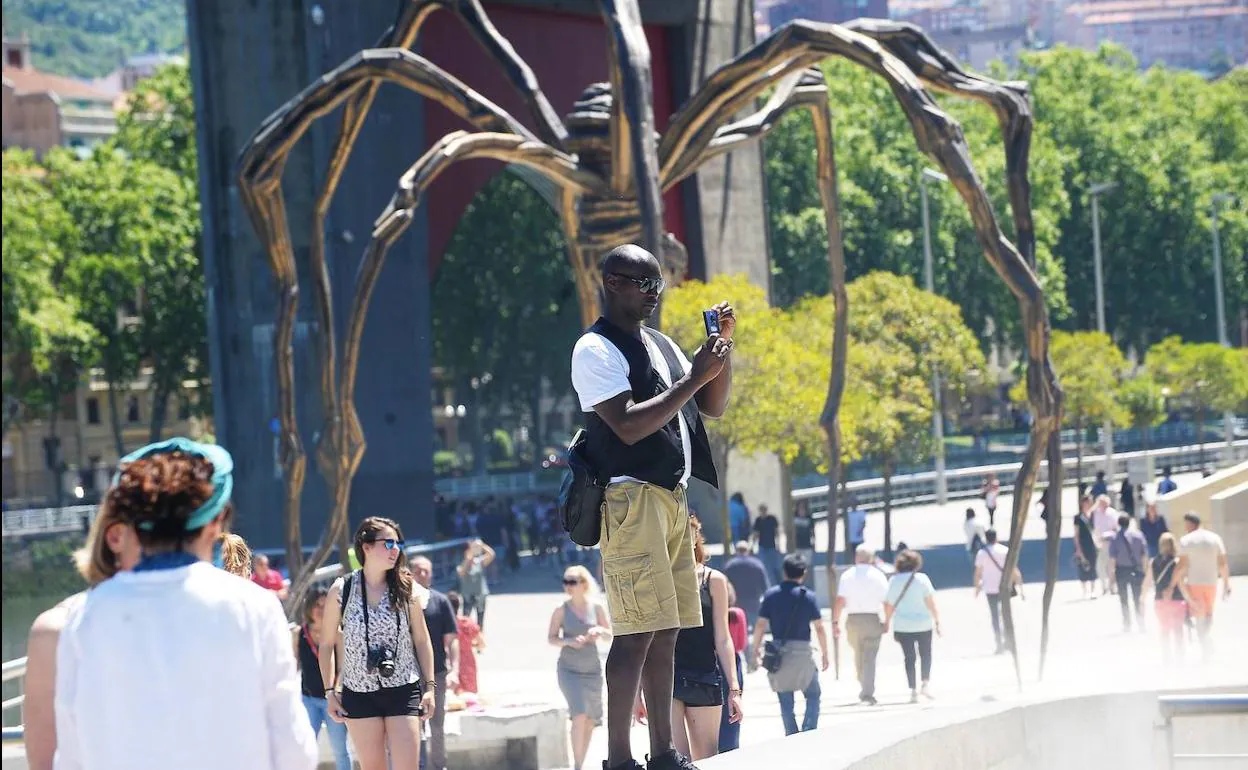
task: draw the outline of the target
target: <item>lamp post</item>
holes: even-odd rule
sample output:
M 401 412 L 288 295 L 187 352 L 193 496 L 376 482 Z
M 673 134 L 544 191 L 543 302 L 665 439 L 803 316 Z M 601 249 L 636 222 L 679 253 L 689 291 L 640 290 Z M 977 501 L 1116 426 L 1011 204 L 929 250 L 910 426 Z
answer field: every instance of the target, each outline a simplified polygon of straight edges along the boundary
M 1226 322 L 1218 218 L 1219 204 L 1233 202 L 1233 196 L 1227 193 L 1215 193 L 1211 200 L 1211 213 L 1213 248 L 1213 262 L 1217 335 L 1219 344 L 1225 347 L 1230 347 Z M 1224 424 L 1224 436 L 1226 443 L 1226 464 L 1230 466 L 1235 464 L 1234 433 L 1234 412 L 1228 411 L 1223 414 Z
M 1091 200 L 1093 230 L 1094 268 L 1097 326 L 1099 332 L 1106 333 L 1106 325 L 1104 305 L 1104 285 L 1100 236 L 1098 195 L 1116 188 L 1117 182 L 1104 182 L 1092 185 L 1087 192 Z M 1103 469 L 1108 480 L 1113 478 L 1113 427 L 1110 421 L 1106 420 L 1103 426 L 1104 461 Z
M 941 380 L 938 368 L 933 367 L 932 383 L 933 395 L 932 435 L 935 446 L 934 459 L 936 478 L 936 502 L 943 505 L 948 500 L 943 429 L 943 413 Z M 920 175 L 921 207 L 923 234 L 925 287 L 928 292 L 934 293 L 934 273 L 930 233 L 930 223 L 927 184 L 929 180 L 936 182 L 949 182 L 948 177 L 942 173 L 926 167 Z

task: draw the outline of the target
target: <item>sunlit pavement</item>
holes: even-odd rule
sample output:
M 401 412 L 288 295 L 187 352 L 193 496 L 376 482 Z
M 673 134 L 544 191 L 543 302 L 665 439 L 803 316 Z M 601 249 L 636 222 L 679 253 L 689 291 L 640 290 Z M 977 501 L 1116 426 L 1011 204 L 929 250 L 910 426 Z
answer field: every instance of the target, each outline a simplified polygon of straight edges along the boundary
M 1164 666 L 1149 600 L 1145 602 L 1147 632 L 1123 634 L 1118 599 L 1113 596 L 1083 601 L 1078 583 L 1058 583 L 1053 603 L 1051 640 L 1044 680 L 1038 678 L 1042 583 L 1025 585 L 1025 600 L 1016 603 L 1015 619 L 1019 642 L 1022 683 L 1021 692 L 1009 655 L 995 656 L 985 601 L 963 588 L 938 591 L 937 599 L 944 635 L 934 641 L 931 701 L 911 706 L 899 646 L 888 636 L 880 648 L 877 679 L 878 707 L 857 706 L 858 684 L 853 680 L 852 652 L 841 642 L 841 675 L 838 681 L 831 670 L 822 675 L 821 729 L 850 729 L 846 723 L 875 719 L 902 719 L 915 709 L 959 709 L 992 699 L 1004 702 L 1032 697 L 1056 697 L 1159 686 L 1178 687 L 1248 683 L 1248 668 L 1238 648 L 1248 633 L 1248 576 L 1233 580 L 1234 593 L 1228 601 L 1219 601 L 1213 636 L 1216 647 L 1210 660 L 1202 663 L 1195 647 L 1190 645 L 1185 665 Z M 564 703 L 555 680 L 556 649 L 545 642 L 549 615 L 561 600 L 557 594 L 516 594 L 492 597 L 485 630 L 490 646 L 480 659 L 480 683 L 490 703 Z M 783 737 L 778 705 L 762 671 L 746 675 L 742 746 Z M 600 768 L 606 752 L 606 731 L 596 730 L 585 768 Z M 638 758 L 648 750 L 646 727 L 633 728 L 633 744 Z

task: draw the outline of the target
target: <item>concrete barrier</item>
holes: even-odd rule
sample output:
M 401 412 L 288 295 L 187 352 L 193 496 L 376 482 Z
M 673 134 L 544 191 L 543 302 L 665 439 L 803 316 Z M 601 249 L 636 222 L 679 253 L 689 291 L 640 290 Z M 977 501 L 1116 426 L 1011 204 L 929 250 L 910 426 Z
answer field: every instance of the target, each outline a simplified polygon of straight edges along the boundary
M 479 770 L 548 770 L 568 767 L 568 719 L 566 710 L 546 705 L 491 708 L 481 712 L 457 712 L 448 715 L 446 723 L 447 766 Z
M 1248 574 L 1248 480 L 1238 485 L 1219 492 L 1211 497 L 1210 528 L 1221 535 L 1227 548 L 1229 569 L 1233 575 Z
M 698 763 L 703 770 L 755 770 L 773 765 L 782 756 L 785 767 L 808 767 L 823 770 L 895 770 L 899 768 L 940 768 L 946 770 L 1103 770 L 1107 768 L 1133 768 L 1137 770 L 1166 770 L 1170 767 L 1167 740 L 1157 701 L 1163 691 L 1143 691 L 1043 700 L 1012 706 L 990 703 L 912 713 L 904 719 L 864 719 L 849 730 L 847 723 L 741 749 Z M 1174 721 L 1174 752 L 1183 754 L 1242 755 L 1201 761 L 1202 770 L 1243 770 L 1248 752 L 1248 713 L 1227 716 L 1190 717 Z M 1201 692 L 1229 692 L 1231 688 L 1218 688 Z
M 1211 514 L 1211 498 L 1221 492 L 1248 482 L 1248 461 L 1213 474 L 1185 488 L 1180 488 L 1158 498 L 1158 512 L 1166 517 L 1173 530 L 1180 531 L 1181 516 L 1189 512 L 1193 512 L 1202 517 L 1202 521 L 1209 522 Z

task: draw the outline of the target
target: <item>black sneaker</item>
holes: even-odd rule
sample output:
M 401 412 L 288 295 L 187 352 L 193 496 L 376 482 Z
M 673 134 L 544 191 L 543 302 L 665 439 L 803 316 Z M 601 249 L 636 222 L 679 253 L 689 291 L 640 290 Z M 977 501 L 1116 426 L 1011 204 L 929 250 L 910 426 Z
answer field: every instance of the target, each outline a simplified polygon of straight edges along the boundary
M 691 760 L 678 752 L 674 748 L 656 757 L 647 759 L 647 770 L 698 770 Z
M 645 770 L 638 762 L 630 759 L 628 762 L 618 765 L 613 768 L 609 767 L 606 760 L 603 761 L 603 770 Z

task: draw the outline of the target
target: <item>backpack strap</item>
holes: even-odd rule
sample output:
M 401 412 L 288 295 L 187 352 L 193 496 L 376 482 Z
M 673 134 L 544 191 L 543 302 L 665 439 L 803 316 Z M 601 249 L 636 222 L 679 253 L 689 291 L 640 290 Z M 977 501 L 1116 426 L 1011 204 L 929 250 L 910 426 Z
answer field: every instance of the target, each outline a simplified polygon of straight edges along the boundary
M 354 571 L 345 576 L 342 591 L 340 597 L 340 615 L 339 626 L 341 629 L 345 616 L 345 609 L 346 603 L 350 595 L 356 573 Z

